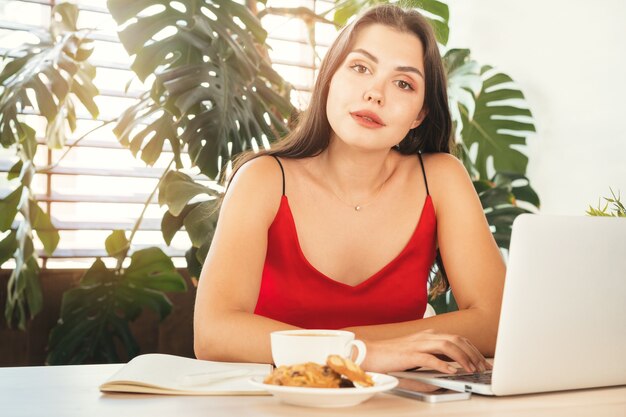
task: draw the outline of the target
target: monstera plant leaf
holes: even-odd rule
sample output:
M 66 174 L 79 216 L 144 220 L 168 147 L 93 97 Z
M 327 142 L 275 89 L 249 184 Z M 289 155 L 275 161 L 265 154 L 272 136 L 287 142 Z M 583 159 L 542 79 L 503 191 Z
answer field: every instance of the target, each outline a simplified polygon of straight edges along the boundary
M 287 132 L 286 122 L 294 110 L 288 99 L 290 87 L 271 67 L 264 52 L 266 32 L 246 7 L 234 1 L 182 0 L 174 2 L 162 0 L 142 0 L 130 2 L 123 0 L 108 0 L 107 5 L 117 23 L 125 26 L 118 35 L 127 52 L 135 57 L 131 67 L 142 81 L 152 74 L 156 75 L 151 90 L 123 114 L 114 130 L 120 141 L 137 154 L 141 149 L 143 160 L 150 164 L 158 158 L 165 140 L 169 141 L 177 160 L 177 169 L 181 168 L 179 154 L 186 146 L 192 163 L 211 179 L 215 179 L 223 166 L 236 154 L 252 147 L 253 142 L 272 141 Z M 161 11 L 148 15 L 140 14 L 152 6 L 159 5 Z
M 12 254 L 15 260 L 15 267 L 12 271 L 7 284 L 7 295 L 5 307 L 5 319 L 9 327 L 16 327 L 22 330 L 26 330 L 26 323 L 28 319 L 32 319 L 43 307 L 43 298 L 39 280 L 40 269 L 36 259 L 31 229 L 29 223 L 25 221 L 18 226 L 16 231 L 10 233 L 6 243 L 8 252 L 13 249 Z M 12 234 L 15 240 L 10 239 Z
M 125 256 L 128 251 L 130 247 L 130 243 L 127 239 L 124 230 L 113 230 L 111 234 L 106 238 L 105 243 L 105 247 L 107 254 L 113 257 L 118 257 Z
M 5 318 L 10 327 L 15 326 L 21 330 L 26 330 L 26 323 L 29 318 L 32 319 L 43 307 L 43 297 L 40 285 L 39 276 L 40 269 L 35 257 L 27 255 L 30 250 L 32 254 L 32 239 L 26 238 L 21 241 L 25 242 L 26 248 L 18 246 L 21 256 L 16 256 L 16 266 L 12 272 L 7 285 L 7 298 L 5 308 Z M 22 255 L 26 252 L 26 256 Z
M 195 182 L 186 174 L 176 171 L 169 171 L 159 186 L 159 205 L 167 205 L 168 210 L 163 216 L 161 226 L 164 239 L 169 244 L 175 233 L 184 226 L 192 243 L 192 248 L 186 255 L 189 269 L 193 276 L 197 277 L 199 273 L 199 267 L 203 262 L 211 242 L 217 220 L 217 210 L 216 203 L 220 193 L 218 191 Z
M 11 257 L 15 258 L 16 266 L 12 271 L 7 284 L 7 296 L 5 306 L 5 319 L 10 327 L 16 326 L 25 331 L 27 319 L 34 317 L 43 308 L 43 298 L 38 277 L 40 269 L 38 264 L 33 242 L 33 229 L 37 234 L 47 254 L 53 253 L 59 241 L 59 234 L 52 224 L 49 214 L 43 211 L 32 197 L 29 188 L 24 185 L 20 185 L 0 201 L 0 231 L 9 231 L 9 235 L 0 242 L 0 265 Z M 22 218 L 16 229 L 11 230 L 15 218 L 19 212 Z M 21 179 L 25 170 L 24 162 L 17 177 Z
M 163 292 L 177 292 L 186 290 L 185 281 L 177 272 L 170 258 L 158 248 L 148 248 L 134 253 L 131 257 L 131 263 L 124 271 L 109 270 L 101 260 L 97 259 L 81 280 L 79 286 L 64 293 L 61 310 L 61 316 L 50 336 L 47 363 L 52 365 L 59 364 L 106 363 L 126 361 L 139 354 L 139 347 L 129 327 L 129 323 L 135 320 L 146 307 L 154 310 L 162 320 L 171 312 L 171 303 Z M 115 251 L 125 244 L 120 236 L 116 235 L 109 241 L 111 250 Z M 121 356 L 118 346 L 124 350 L 125 355 Z
M 0 142 L 4 148 L 19 142 L 19 138 L 24 135 L 24 124 L 19 121 L 18 115 L 24 108 L 32 107 L 47 119 L 46 141 L 50 148 L 61 148 L 65 142 L 67 126 L 71 132 L 76 128 L 76 105 L 79 101 L 91 114 L 94 118 L 98 116 L 98 108 L 93 99 L 99 92 L 94 85 L 95 69 L 87 60 L 93 49 L 87 31 L 76 31 L 77 6 L 67 3 L 61 3 L 53 8 L 53 14 L 60 17 L 50 26 L 50 33 L 40 33 L 40 43 L 33 45 L 27 44 L 12 52 L 19 57 L 7 61 L 0 75 L 0 84 L 3 88 L 0 97 Z M 32 92 L 33 101 L 28 95 L 28 91 Z
M 0 201 L 0 212 L 3 214 L 0 217 L 0 232 L 4 232 L 10 229 L 12 225 L 13 220 L 17 214 L 19 210 L 19 206 L 24 188 L 24 186 L 19 186 Z
M 539 197 L 530 186 L 529 181 L 525 176 L 514 173 L 505 173 L 499 172 L 489 181 L 482 180 L 474 181 L 474 185 L 484 209 L 489 224 L 492 228 L 494 237 L 499 247 L 503 249 L 509 249 L 513 221 L 519 214 L 530 213 L 538 210 L 540 205 Z M 520 201 L 524 202 L 526 206 L 533 209 L 532 211 L 518 206 Z
M 482 80 L 480 76 L 480 65 L 475 61 L 471 60 L 469 49 L 452 49 L 447 51 L 442 58 L 442 62 L 446 71 L 448 83 L 448 101 L 450 112 L 454 127 L 454 137 L 457 148 L 455 153 L 462 161 L 467 170 L 472 174 L 477 172 L 472 159 L 471 160 L 469 150 L 461 139 L 461 134 L 463 127 L 463 120 L 461 116 L 461 108 L 466 108 L 470 118 L 474 118 L 475 108 L 475 97 L 480 92 L 482 85 Z
M 33 317 L 42 308 L 43 302 L 39 280 L 39 268 L 33 242 L 33 231 L 37 234 L 46 253 L 52 254 L 59 241 L 59 235 L 48 214 L 41 209 L 34 198 L 30 186 L 37 169 L 33 161 L 37 147 L 36 131 L 21 120 L 21 113 L 29 106 L 47 120 L 45 136 L 49 148 L 61 148 L 66 140 L 66 133 L 76 129 L 76 107 L 80 104 L 95 117 L 99 114 L 94 98 L 99 93 L 93 83 L 95 69 L 87 60 L 92 52 L 92 42 L 87 31 L 77 29 L 78 6 L 68 3 L 60 3 L 51 9 L 54 17 L 48 31 L 34 31 L 39 38 L 38 44 L 26 44 L 8 53 L 5 57 L 0 75 L 0 143 L 4 148 L 15 147 L 19 159 L 9 171 L 8 180 L 19 179 L 20 185 L 0 202 L 0 229 L 5 230 L 14 226 L 17 213 L 22 213 L 16 231 L 10 234 L 15 240 L 6 242 L 6 250 L 11 251 L 16 263 L 8 282 L 5 315 L 8 325 L 25 329 L 27 319 Z
M 525 145 L 525 136 L 534 131 L 531 114 L 523 100 L 524 96 L 521 91 L 512 87 L 512 79 L 507 75 L 490 71 L 491 67 L 482 67 L 470 58 L 470 51 L 466 49 L 450 49 L 443 57 L 443 62 L 448 78 L 448 97 L 451 114 L 455 127 L 455 140 L 460 149 L 459 156 L 473 179 L 487 218 L 494 231 L 494 237 L 501 248 L 508 249 L 512 222 L 517 215 L 528 211 L 517 206 L 517 201 L 523 201 L 530 207 L 538 208 L 540 204 L 538 197 L 525 176 L 527 158 L 511 145 Z M 492 158 L 496 173 L 491 179 L 487 179 L 487 158 Z M 474 153 L 470 149 L 472 145 L 476 148 Z
M 15 252 L 17 248 L 18 243 L 16 237 L 16 231 L 12 231 L 0 240 L 0 266 L 2 266 L 5 262 L 13 257 Z
M 522 174 L 526 172 L 528 158 L 516 148 L 526 145 L 526 137 L 535 131 L 531 112 L 526 106 L 523 93 L 515 86 L 512 79 L 508 75 L 495 71 L 489 66 L 483 66 L 481 70 L 482 88 L 475 96 L 475 106 L 473 114 L 463 105 L 459 103 L 462 123 L 461 138 L 465 149 L 471 150 L 473 145 L 477 146 L 476 156 L 472 158 L 476 176 L 481 179 L 487 179 L 491 174 L 487 171 L 488 160 L 492 160 L 495 172 L 508 172 Z
M 466 49 L 450 49 L 442 58 L 448 79 L 448 98 L 451 116 L 455 127 L 454 134 L 458 155 L 471 176 L 496 242 L 501 249 L 509 249 L 513 221 L 518 215 L 537 210 L 540 204 L 539 198 L 524 175 L 526 171 L 527 157 L 512 145 L 525 145 L 527 135 L 535 131 L 530 110 L 526 106 L 522 92 L 515 87 L 510 76 L 493 71 L 489 66 L 480 67 L 478 63 L 470 58 L 470 51 Z M 438 314 L 459 310 L 452 291 L 448 290 L 429 301 Z M 488 180 L 487 160 L 492 160 L 495 174 Z M 528 208 L 517 205 L 522 200 Z
M 447 4 L 437 0 L 403 0 L 398 3 L 406 7 L 414 8 L 426 12 L 425 16 L 433 28 L 438 42 L 443 45 L 447 45 L 449 34 L 449 28 L 448 24 L 449 16 L 449 9 Z M 339 26 L 344 26 L 350 18 L 366 8 L 381 4 L 395 3 L 394 1 L 384 0 L 336 0 L 336 6 L 331 10 L 335 10 L 334 17 L 335 24 Z
M 36 233 L 43 245 L 44 250 L 48 255 L 52 255 L 58 244 L 60 239 L 59 233 L 52 223 L 50 215 L 41 209 L 37 202 L 33 199 L 28 200 L 29 207 L 28 214 L 31 227 Z

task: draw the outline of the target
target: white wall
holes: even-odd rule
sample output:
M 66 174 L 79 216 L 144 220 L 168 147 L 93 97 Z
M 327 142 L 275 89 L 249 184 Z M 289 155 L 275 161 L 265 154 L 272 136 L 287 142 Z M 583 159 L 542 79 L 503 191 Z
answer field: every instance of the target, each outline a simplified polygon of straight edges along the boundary
M 622 192 L 622 203 L 626 201 L 626 0 L 601 0 L 594 2 L 578 0 L 449 0 L 450 12 L 450 39 L 447 47 L 469 48 L 478 63 L 492 65 L 512 77 L 523 91 L 536 120 L 537 134 L 528 139 L 529 164 L 527 173 L 542 202 L 541 213 L 560 214 L 583 214 L 589 205 L 597 206 L 599 196 L 609 196 L 609 187 Z

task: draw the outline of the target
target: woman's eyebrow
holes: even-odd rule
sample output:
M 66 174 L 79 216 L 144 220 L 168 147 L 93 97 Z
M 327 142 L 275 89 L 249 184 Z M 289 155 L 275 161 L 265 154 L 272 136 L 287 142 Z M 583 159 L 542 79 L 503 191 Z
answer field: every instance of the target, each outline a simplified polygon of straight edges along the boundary
M 424 77 L 421 71 L 418 69 L 414 67 L 410 66 L 399 66 L 395 68 L 396 71 L 401 72 L 411 72 L 415 73 L 421 77 L 424 78 Z
M 359 48 L 352 51 L 351 52 L 355 53 L 359 53 L 366 56 L 367 57 L 375 63 L 377 63 L 380 61 L 376 57 L 367 51 L 361 48 Z
M 395 68 L 395 70 L 401 72 L 412 72 L 417 74 L 421 77 L 424 78 L 422 72 L 418 69 L 414 67 L 410 66 L 399 66 Z M 352 51 L 350 52 L 353 53 L 359 53 L 363 55 L 364 55 L 375 63 L 379 62 L 378 58 L 373 55 L 369 52 L 361 48 L 359 48 Z

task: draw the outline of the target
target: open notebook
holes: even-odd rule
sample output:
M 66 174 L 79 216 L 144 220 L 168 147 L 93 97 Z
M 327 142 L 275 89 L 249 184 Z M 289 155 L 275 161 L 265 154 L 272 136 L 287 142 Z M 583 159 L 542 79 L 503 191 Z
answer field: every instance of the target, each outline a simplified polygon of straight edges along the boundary
M 272 366 L 268 364 L 238 363 L 214 362 L 187 358 L 164 354 L 146 354 L 135 357 L 98 388 L 103 392 L 118 392 L 175 395 L 268 395 L 270 394 L 248 383 L 251 376 L 267 376 L 272 370 Z

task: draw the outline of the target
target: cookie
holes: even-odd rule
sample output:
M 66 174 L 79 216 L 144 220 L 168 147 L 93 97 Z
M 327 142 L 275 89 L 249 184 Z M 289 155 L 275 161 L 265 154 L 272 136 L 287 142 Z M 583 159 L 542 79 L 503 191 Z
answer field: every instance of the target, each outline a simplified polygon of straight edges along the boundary
M 265 378 L 263 383 L 277 385 L 303 387 L 326 388 L 339 388 L 342 382 L 341 376 L 327 366 L 320 365 L 312 362 L 290 366 L 281 366 L 275 369 L 269 376 Z
M 374 383 L 370 375 L 366 374 L 362 369 L 351 360 L 337 355 L 329 355 L 326 363 L 328 367 L 337 373 L 345 377 L 355 383 L 365 387 L 373 386 Z

